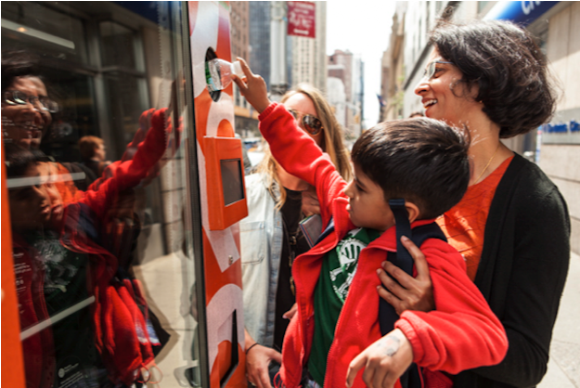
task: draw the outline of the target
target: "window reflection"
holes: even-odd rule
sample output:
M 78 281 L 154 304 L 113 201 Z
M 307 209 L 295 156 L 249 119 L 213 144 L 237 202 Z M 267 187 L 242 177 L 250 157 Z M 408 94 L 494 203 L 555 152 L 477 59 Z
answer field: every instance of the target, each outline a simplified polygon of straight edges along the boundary
M 180 75 L 184 73 L 180 36 L 174 31 L 156 26 L 151 20 L 113 3 L 52 3 L 2 2 L 2 132 L 13 240 L 13 252 L 27 387 L 103 387 L 158 386 L 162 387 L 195 386 L 199 383 L 195 281 L 190 214 L 189 193 L 186 166 L 190 157 L 186 151 L 187 132 L 182 115 L 187 111 Z M 158 19 L 181 25 L 180 3 L 156 8 Z

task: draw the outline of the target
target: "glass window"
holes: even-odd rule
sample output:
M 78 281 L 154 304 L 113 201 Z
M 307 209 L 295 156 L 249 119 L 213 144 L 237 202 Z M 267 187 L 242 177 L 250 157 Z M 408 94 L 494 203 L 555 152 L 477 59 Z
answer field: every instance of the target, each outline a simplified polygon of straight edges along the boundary
M 15 50 L 24 47 L 29 51 L 51 58 L 82 63 L 87 63 L 88 59 L 87 49 L 85 41 L 85 31 L 82 21 L 67 14 L 59 12 L 49 6 L 37 3 L 15 2 L 2 2 L 2 50 L 11 49 Z
M 205 312 L 198 311 L 195 270 L 193 218 L 198 211 L 192 204 L 197 183 L 189 179 L 189 167 L 197 161 L 186 146 L 193 131 L 188 125 L 193 109 L 185 92 L 184 74 L 192 74 L 181 33 L 187 13 L 182 3 L 110 2 L 2 2 L 2 132 L 3 154 L 6 161 L 14 260 L 26 381 L 29 387 L 189 387 L 200 386 L 200 346 L 198 322 Z
M 131 69 L 136 69 L 135 46 L 137 44 L 136 39 L 137 34 L 130 29 L 114 22 L 108 21 L 100 22 L 99 28 L 102 53 L 102 62 L 103 66 L 119 66 Z

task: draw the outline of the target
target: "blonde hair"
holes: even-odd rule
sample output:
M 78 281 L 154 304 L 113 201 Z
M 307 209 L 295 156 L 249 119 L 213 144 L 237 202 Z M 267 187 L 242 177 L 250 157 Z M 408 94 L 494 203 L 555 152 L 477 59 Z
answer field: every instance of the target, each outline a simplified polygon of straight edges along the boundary
M 343 142 L 343 130 L 335 116 L 330 106 L 319 90 L 308 84 L 300 84 L 294 89 L 286 93 L 281 100 L 281 104 L 294 95 L 300 93 L 305 95 L 313 102 L 317 115 L 323 126 L 323 137 L 321 146 L 322 150 L 328 154 L 340 175 L 347 181 L 351 180 L 352 175 L 349 152 Z M 278 164 L 270 152 L 269 148 L 266 148 L 264 157 L 258 168 L 258 172 L 266 174 L 268 178 L 268 187 L 271 192 L 274 192 L 274 185 L 276 182 L 279 194 L 277 199 L 276 208 L 279 209 L 284 205 L 287 195 L 286 191 L 279 179 L 277 172 L 277 168 Z

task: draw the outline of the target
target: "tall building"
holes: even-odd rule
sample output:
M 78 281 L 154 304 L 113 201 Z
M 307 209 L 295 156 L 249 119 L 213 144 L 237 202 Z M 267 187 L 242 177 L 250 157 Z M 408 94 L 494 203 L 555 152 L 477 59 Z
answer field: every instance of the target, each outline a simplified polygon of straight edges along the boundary
M 310 38 L 290 36 L 289 38 L 291 53 L 290 57 L 292 62 L 291 72 L 289 74 L 289 85 L 294 86 L 300 83 L 309 83 L 313 85 L 324 93 L 326 92 L 327 67 L 326 48 L 326 2 L 315 2 L 316 6 L 316 36 L 314 39 Z
M 341 80 L 344 87 L 344 102 L 337 101 L 337 104 L 344 104 L 340 108 L 336 104 L 336 115 L 347 131 L 347 135 L 354 137 L 360 135 L 361 126 L 363 87 L 363 72 L 361 59 L 349 51 L 336 50 L 333 54 L 328 57 L 328 77 Z M 329 81 L 328 84 L 336 85 L 336 81 Z M 331 97 L 331 91 L 329 90 L 328 96 Z M 333 96 L 333 100 L 339 97 Z
M 249 28 L 249 39 L 250 43 L 249 54 L 249 64 L 255 74 L 261 74 L 270 90 L 270 2 L 258 1 L 249 1 L 249 18 L 251 21 Z
M 364 101 L 364 63 L 360 57 L 356 56 L 353 60 L 352 86 L 351 93 L 352 98 L 351 102 L 353 111 L 352 121 L 349 125 L 349 129 L 354 137 L 358 138 L 360 135 L 363 128 L 363 121 L 364 117 L 363 113 Z
M 381 65 L 381 91 L 382 103 L 379 115 L 379 122 L 386 120 L 390 120 L 403 118 L 404 98 L 403 84 L 404 80 L 404 48 L 405 36 L 404 32 L 405 22 L 405 14 L 407 6 L 407 2 L 397 2 L 396 9 L 392 19 L 392 24 L 389 45 L 387 50 L 383 54 Z
M 232 60 L 239 57 L 249 60 L 251 66 L 251 59 L 250 55 L 251 51 L 250 38 L 250 22 L 250 3 L 246 1 L 240 1 L 238 2 L 230 2 L 231 44 L 232 56 Z M 234 84 L 234 100 L 235 128 L 237 133 L 244 137 L 248 136 L 252 136 L 257 129 L 257 115 L 240 93 L 238 88 Z
M 250 44 L 249 39 L 249 3 L 244 1 L 230 2 L 231 10 L 230 18 L 231 26 L 231 34 L 232 58 L 241 57 L 247 60 L 248 58 Z
M 346 98 L 345 87 L 344 83 L 340 77 L 337 77 L 331 74 L 329 69 L 329 74 L 327 80 L 327 100 L 333 109 L 338 122 L 343 128 L 346 128 Z M 336 72 L 332 73 L 336 75 Z
M 249 5 L 250 21 L 251 19 L 249 38 L 250 42 L 249 63 L 254 73 L 260 75 L 264 79 L 269 91 L 271 84 L 270 80 L 271 72 L 271 2 L 263 1 L 249 1 Z M 291 76 L 292 50 L 289 37 L 286 37 L 286 64 L 287 84 L 292 85 Z
M 353 61 L 354 55 L 349 51 L 336 50 L 332 55 L 328 56 L 328 71 L 329 75 L 332 75 L 342 79 L 345 86 L 345 93 L 349 102 L 352 101 L 353 81 Z

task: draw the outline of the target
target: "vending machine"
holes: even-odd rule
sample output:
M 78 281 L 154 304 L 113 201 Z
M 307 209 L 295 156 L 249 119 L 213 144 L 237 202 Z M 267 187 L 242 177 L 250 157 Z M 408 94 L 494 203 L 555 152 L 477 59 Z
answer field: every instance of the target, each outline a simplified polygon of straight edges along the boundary
M 204 283 L 208 358 L 208 369 L 210 373 L 210 387 L 245 386 L 245 365 L 243 311 L 239 230 L 237 223 L 248 214 L 245 195 L 243 158 L 241 139 L 235 138 L 233 92 L 232 85 L 221 91 L 209 91 L 206 76 L 206 62 L 216 58 L 231 61 L 229 10 L 226 5 L 216 2 L 188 2 L 196 136 L 196 146 L 199 177 L 203 240 Z
M 2 385 L 7 387 L 62 388 L 71 386 L 176 388 L 181 387 L 246 387 L 244 326 L 239 221 L 248 215 L 241 139 L 235 137 L 233 87 L 210 91 L 206 74 L 207 62 L 217 58 L 231 62 L 229 2 L 26 2 L 2 3 L 3 86 L 2 122 Z M 35 207 L 30 192 L 39 197 L 41 219 L 34 221 L 17 209 Z M 102 159 L 84 154 L 92 148 L 106 154 Z M 4 86 L 4 77 L 14 67 L 18 69 Z M 17 169 L 20 160 L 27 160 L 29 164 Z M 20 89 L 23 82 L 35 88 Z

